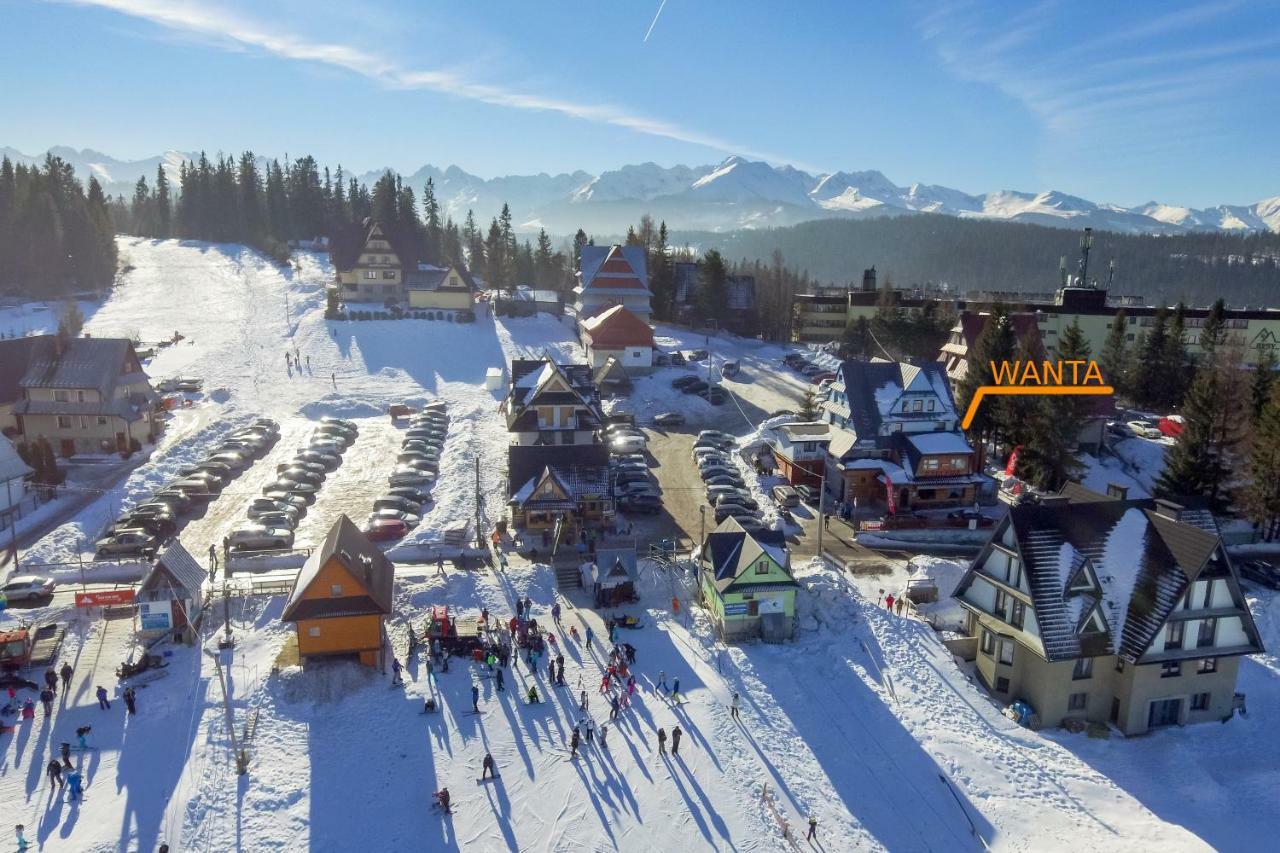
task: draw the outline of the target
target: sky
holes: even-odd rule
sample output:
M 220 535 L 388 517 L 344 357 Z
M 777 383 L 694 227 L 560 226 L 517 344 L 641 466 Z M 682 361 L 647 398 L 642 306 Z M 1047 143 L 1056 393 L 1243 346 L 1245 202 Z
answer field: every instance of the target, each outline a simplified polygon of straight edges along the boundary
M 253 151 L 270 156 L 306 153 L 350 171 L 456 165 L 479 176 L 604 170 L 631 163 L 702 165 L 735 154 L 820 172 L 878 169 L 898 184 L 938 184 L 970 192 L 1052 190 L 1128 206 L 1152 200 L 1195 207 L 1249 203 L 1280 192 L 1280 8 L 1271 0 L 1085 2 L 797 2 L 638 0 L 619 2 L 380 0 L 329 4 L 312 0 L 210 0 L 0 0 L 5 49 L 0 61 L 0 145 L 35 154 L 57 144 L 98 150 L 120 159 L 142 159 L 166 150 Z

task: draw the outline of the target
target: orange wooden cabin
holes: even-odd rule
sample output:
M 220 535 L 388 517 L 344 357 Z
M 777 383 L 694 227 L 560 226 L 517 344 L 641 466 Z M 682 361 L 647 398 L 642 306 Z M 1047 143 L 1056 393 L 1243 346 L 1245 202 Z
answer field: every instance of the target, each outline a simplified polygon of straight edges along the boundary
M 281 618 L 296 624 L 299 656 L 304 666 L 308 658 L 345 656 L 358 658 L 365 666 L 383 668 L 386 643 L 384 619 L 391 612 L 393 597 L 393 566 L 383 553 L 364 536 L 345 514 L 332 527 L 320 548 L 313 552 L 300 571 Z

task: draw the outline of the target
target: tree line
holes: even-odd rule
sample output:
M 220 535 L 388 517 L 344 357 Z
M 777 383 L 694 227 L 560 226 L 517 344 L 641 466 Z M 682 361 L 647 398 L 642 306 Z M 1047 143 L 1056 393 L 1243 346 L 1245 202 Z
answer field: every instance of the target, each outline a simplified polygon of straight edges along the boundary
M 111 285 L 116 271 L 117 255 L 108 201 L 95 177 L 90 177 L 87 186 L 76 179 L 73 168 L 58 156 L 47 155 L 42 165 L 13 164 L 7 156 L 0 161 L 0 292 L 56 298 L 77 292 L 106 290 Z

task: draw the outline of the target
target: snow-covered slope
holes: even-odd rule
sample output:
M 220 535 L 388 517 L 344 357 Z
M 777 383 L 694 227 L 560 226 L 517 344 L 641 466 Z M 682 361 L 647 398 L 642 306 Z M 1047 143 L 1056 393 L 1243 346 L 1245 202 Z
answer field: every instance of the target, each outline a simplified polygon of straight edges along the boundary
M 594 176 L 586 172 L 481 178 L 453 165 L 444 169 L 427 164 L 404 178 L 418 194 L 429 177 L 445 213 L 460 222 L 470 209 L 481 223 L 496 215 L 504 202 L 510 205 L 524 231 L 545 227 L 553 233 L 568 234 L 583 226 L 601 232 L 623 231 L 646 213 L 666 221 L 670 228 L 720 231 L 743 227 L 781 226 L 824 217 L 872 216 L 920 212 L 1077 228 L 1086 226 L 1129 233 L 1174 233 L 1197 230 L 1280 232 L 1280 195 L 1245 205 L 1227 205 L 1198 209 L 1153 201 L 1133 208 L 1092 201 L 1054 190 L 1035 192 L 1001 190 L 975 195 L 938 185 L 912 184 L 901 187 L 876 170 L 811 174 L 787 165 L 777 166 L 734 155 L 714 166 L 663 166 L 650 162 L 624 166 Z M 96 151 L 52 148 L 82 175 L 96 174 L 109 193 L 130 193 L 139 175 L 151 181 L 161 161 L 174 179 L 178 163 L 196 155 L 173 152 L 139 161 L 120 161 Z M 18 162 L 33 164 L 44 159 L 4 147 L 0 153 Z M 356 177 L 370 186 L 385 170 L 379 169 Z

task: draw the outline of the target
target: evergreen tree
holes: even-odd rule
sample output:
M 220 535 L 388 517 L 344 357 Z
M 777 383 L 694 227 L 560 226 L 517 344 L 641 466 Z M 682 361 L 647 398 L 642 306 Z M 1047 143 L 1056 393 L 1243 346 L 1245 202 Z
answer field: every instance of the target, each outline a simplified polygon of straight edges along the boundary
M 1220 392 L 1218 371 L 1211 365 L 1205 365 L 1198 371 L 1186 396 L 1183 408 L 1184 426 L 1174 445 L 1165 455 L 1165 466 L 1156 485 L 1157 493 L 1163 497 L 1202 496 L 1210 499 L 1216 509 L 1221 509 L 1220 493 L 1229 473 L 1220 443 L 1217 411 Z
M 1126 311 L 1121 307 L 1115 315 L 1100 355 L 1100 365 L 1107 383 L 1113 386 L 1120 397 L 1130 397 L 1130 387 L 1128 379 L 1130 370 L 1130 354 L 1126 338 L 1128 325 Z
M 800 404 L 797 414 L 797 418 L 802 421 L 813 421 L 817 420 L 820 408 L 815 391 L 811 385 L 806 390 Z
M 573 269 L 575 273 L 581 271 L 581 257 L 583 248 L 591 242 L 584 230 L 578 229 L 573 240 Z
M 555 258 L 550 238 L 544 228 L 540 229 L 537 238 L 537 246 L 533 256 L 533 280 L 537 289 L 553 289 L 558 282 L 555 267 Z
M 1180 405 L 1184 396 L 1194 369 L 1189 357 L 1184 339 L 1185 333 L 1185 306 L 1179 302 L 1168 326 L 1164 352 L 1161 359 L 1161 367 L 1164 378 L 1162 382 L 1159 396 L 1162 407 L 1166 411 Z
M 1022 398 L 1013 397 L 1009 400 L 1025 399 L 1032 402 L 1022 437 L 1024 448 L 1019 457 L 1020 474 L 1039 488 L 1057 490 L 1068 480 L 1078 476 L 1081 469 L 1076 453 L 1080 431 L 1084 423 L 1089 405 L 1087 398 L 1071 396 L 1043 396 Z M 1062 361 L 1089 361 L 1092 351 L 1077 320 L 1064 330 L 1057 344 L 1057 356 Z
M 1250 520 L 1260 527 L 1266 541 L 1274 540 L 1280 526 L 1280 469 L 1280 385 L 1275 385 L 1263 406 L 1254 430 L 1250 466 L 1250 477 L 1245 494 L 1245 504 Z
M 485 260 L 486 277 L 491 288 L 506 289 L 509 285 L 509 280 L 507 272 L 506 242 L 502 232 L 502 228 L 496 218 L 491 221 L 483 246 L 483 256 Z
M 148 236 L 154 234 L 154 228 L 151 213 L 151 198 L 145 176 L 140 176 L 136 183 L 131 206 L 131 215 L 134 225 L 134 236 Z
M 1167 317 L 1165 309 L 1161 307 L 1156 310 L 1151 328 L 1143 338 L 1138 361 L 1134 369 L 1133 395 L 1136 402 L 1146 408 L 1160 407 L 1165 403 L 1164 384 L 1169 379 L 1165 361 L 1168 350 Z
M 1006 309 L 1001 303 L 992 306 L 991 314 L 968 354 L 965 374 L 958 384 L 956 396 L 957 410 L 962 418 L 966 412 L 978 386 L 996 384 L 992 363 L 1011 362 L 1016 344 L 1015 334 Z M 995 438 L 997 433 L 1000 398 L 985 398 L 977 409 L 968 431 L 983 448 L 987 441 Z
M 862 359 L 869 357 L 871 346 L 869 324 L 865 316 L 859 316 L 855 320 L 847 322 L 840 342 L 840 358 L 845 359 Z
M 157 168 L 155 183 L 154 210 L 154 222 L 153 235 L 158 238 L 163 239 L 170 237 L 172 232 L 172 205 L 168 181 L 163 164 L 159 164 Z
M 666 224 L 663 220 L 658 228 L 648 264 L 650 289 L 653 295 L 653 308 L 658 317 L 664 319 L 674 319 L 675 286 L 674 275 L 674 263 L 669 250 L 669 236 Z M 581 230 L 579 234 L 585 236 Z
M 705 321 L 714 319 L 721 321 L 727 316 L 728 308 L 727 270 L 721 253 L 715 249 L 711 249 L 706 252 L 699 265 L 699 285 L 697 293 L 697 307 L 700 318 Z
M 1203 360 L 1212 360 L 1217 351 L 1227 340 L 1228 332 L 1225 314 L 1225 302 L 1223 298 L 1218 298 L 1212 305 L 1201 327 L 1199 338 Z
M 444 265 L 444 238 L 440 213 L 440 206 L 435 195 L 433 179 L 429 176 L 423 190 L 423 203 L 427 259 L 431 262 L 440 265 Z
M 1251 422 L 1257 424 L 1262 416 L 1265 407 L 1272 394 L 1273 388 L 1277 387 L 1275 380 L 1276 358 L 1275 348 L 1267 346 L 1258 346 L 1258 353 L 1250 387 L 1250 410 Z
M 59 320 L 57 333 L 64 341 L 78 338 L 83 330 L 84 320 L 83 314 L 79 308 L 77 301 L 70 297 L 64 301 Z
M 267 166 L 264 197 L 268 233 L 272 239 L 281 242 L 287 241 L 292 231 L 289 215 L 289 206 L 284 172 L 278 160 L 273 159 Z
M 237 184 L 238 207 L 241 219 L 241 232 L 245 241 L 258 245 L 270 238 L 270 230 L 267 225 L 267 213 L 263 196 L 263 188 L 255 157 L 251 151 L 246 151 L 241 154 L 238 165 Z
M 469 208 L 461 233 L 462 241 L 467 252 L 467 262 L 470 269 L 477 272 L 486 269 L 485 241 L 483 236 L 476 224 L 473 213 Z

